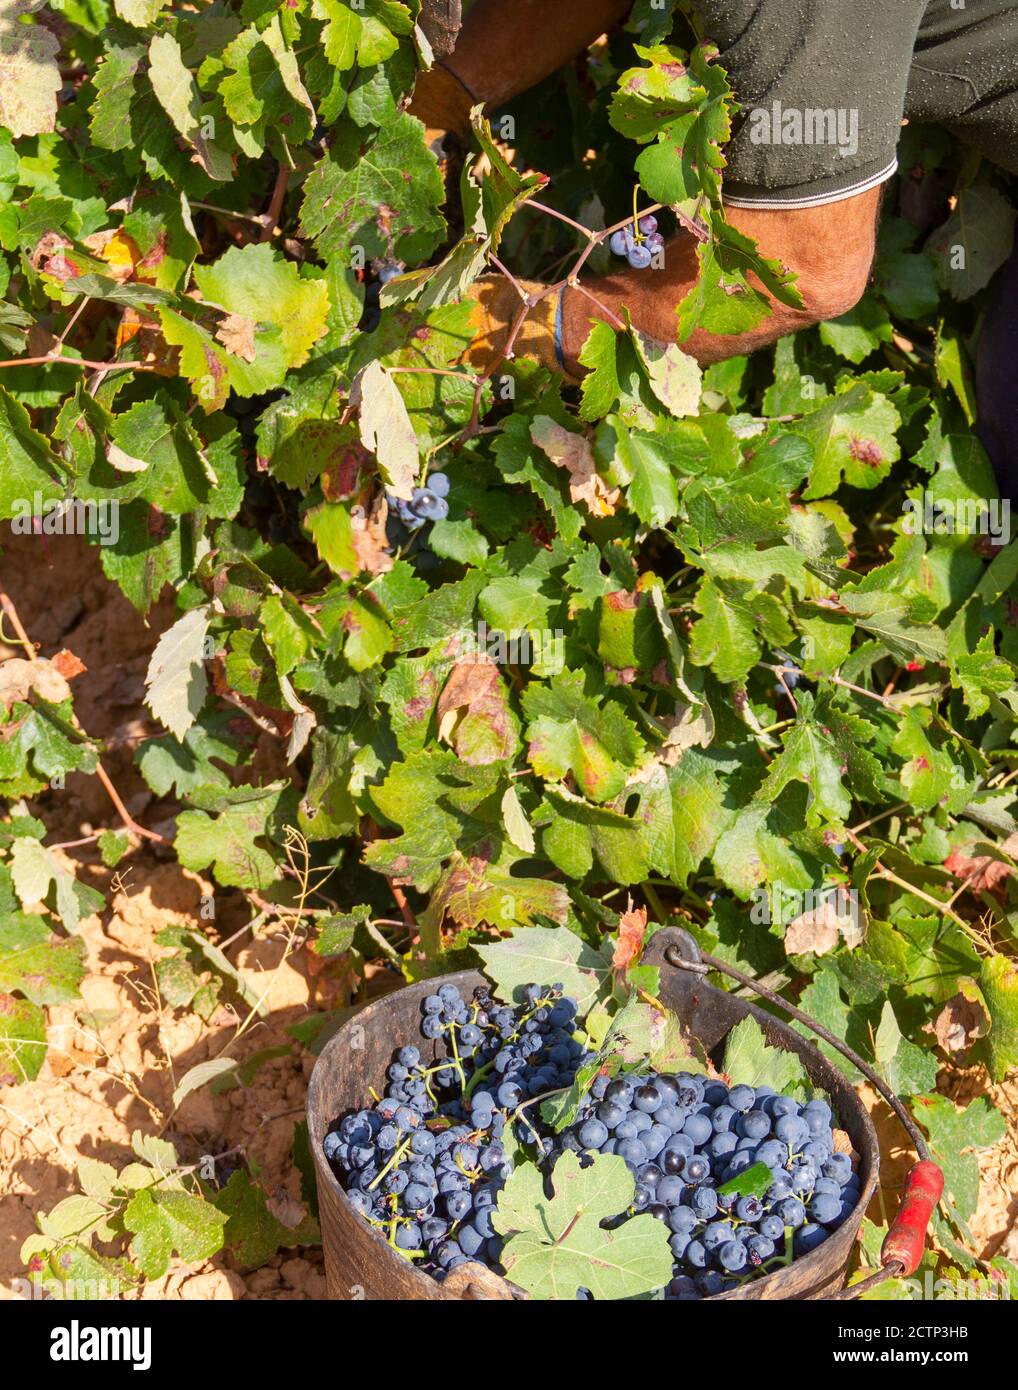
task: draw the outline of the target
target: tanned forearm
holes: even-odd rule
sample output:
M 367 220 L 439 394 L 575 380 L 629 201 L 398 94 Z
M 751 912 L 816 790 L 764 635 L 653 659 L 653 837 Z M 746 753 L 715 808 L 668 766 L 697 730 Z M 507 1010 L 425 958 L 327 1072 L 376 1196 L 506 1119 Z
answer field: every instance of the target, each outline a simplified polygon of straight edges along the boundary
M 626 19 L 633 0 L 508 0 L 476 0 L 457 38 L 455 51 L 445 63 L 467 86 L 479 102 L 498 105 L 533 86 L 575 56 L 600 35 Z
M 733 226 L 756 240 L 763 255 L 776 258 L 796 273 L 805 308 L 796 310 L 771 300 L 771 314 L 753 330 L 737 335 L 718 335 L 697 330 L 681 346 L 704 365 L 750 352 L 812 323 L 842 315 L 856 302 L 866 285 L 874 253 L 876 228 L 881 189 L 874 189 L 843 201 L 811 209 L 771 210 L 729 208 L 726 215 Z M 667 244 L 663 270 L 624 271 L 601 278 L 582 277 L 583 286 L 617 318 L 624 305 L 637 329 L 663 341 L 676 340 L 676 308 L 697 281 L 695 242 L 691 236 L 682 232 Z M 563 309 L 563 345 L 567 368 L 576 373 L 579 352 L 590 330 L 591 319 L 608 317 L 578 289 L 567 289 Z

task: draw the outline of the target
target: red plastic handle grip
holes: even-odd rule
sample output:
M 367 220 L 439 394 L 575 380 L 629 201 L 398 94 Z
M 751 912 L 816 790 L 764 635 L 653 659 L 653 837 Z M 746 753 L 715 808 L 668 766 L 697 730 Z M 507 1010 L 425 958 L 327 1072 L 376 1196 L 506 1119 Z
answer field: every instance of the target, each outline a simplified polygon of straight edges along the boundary
M 910 1276 L 918 1268 L 924 1252 L 927 1228 L 944 1189 L 944 1175 L 939 1166 L 931 1161 L 922 1159 L 912 1167 L 906 1177 L 898 1213 L 884 1241 L 881 1252 L 881 1265 L 886 1266 L 897 1261 L 903 1266 L 903 1276 Z

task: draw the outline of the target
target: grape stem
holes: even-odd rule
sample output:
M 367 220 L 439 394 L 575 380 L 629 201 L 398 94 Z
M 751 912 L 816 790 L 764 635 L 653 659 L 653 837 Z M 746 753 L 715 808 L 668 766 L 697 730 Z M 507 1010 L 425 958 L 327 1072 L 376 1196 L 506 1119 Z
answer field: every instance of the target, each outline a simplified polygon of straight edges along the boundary
M 475 378 L 474 396 L 468 423 L 459 434 L 458 448 L 479 433 L 481 403 L 485 384 L 490 381 L 504 362 L 512 359 L 516 341 L 532 309 L 549 297 L 560 293 L 567 287 L 578 290 L 596 306 L 617 331 L 626 331 L 626 325 L 605 304 L 579 283 L 578 277 L 593 250 L 610 238 L 613 233 L 629 226 L 630 220 L 628 216 L 612 226 L 595 232 L 573 219 L 544 203 L 531 199 L 526 205 L 541 213 L 554 218 L 570 226 L 584 237 L 586 243 L 568 275 L 557 282 L 546 286 L 539 293 L 528 295 L 514 275 L 493 255 L 489 256 L 490 264 L 513 285 L 522 300 L 520 309 L 512 323 L 505 343 L 485 373 Z M 682 214 L 676 214 L 681 224 L 701 241 L 708 235 Z M 638 227 L 639 217 L 652 214 L 664 205 L 658 203 L 641 213 L 634 208 Z M 634 189 L 634 205 L 638 190 Z
M 409 1136 L 399 1144 L 386 1164 L 369 1185 L 368 1191 L 373 1190 L 399 1161 L 411 1146 L 412 1136 Z

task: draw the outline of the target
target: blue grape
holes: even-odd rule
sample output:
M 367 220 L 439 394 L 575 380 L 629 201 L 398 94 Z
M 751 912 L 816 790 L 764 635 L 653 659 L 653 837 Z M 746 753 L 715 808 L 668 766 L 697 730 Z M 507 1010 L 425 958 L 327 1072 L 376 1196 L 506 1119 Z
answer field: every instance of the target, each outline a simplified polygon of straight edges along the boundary
M 676 1175 L 667 1174 L 660 1177 L 656 1184 L 655 1191 L 657 1199 L 669 1206 L 674 1206 L 680 1204 L 685 1188 L 685 1183 Z
M 395 1243 L 397 1247 L 406 1250 L 413 1250 L 419 1248 L 423 1239 L 421 1227 L 415 1222 L 411 1222 L 398 1228 L 395 1235 Z
M 469 1258 L 473 1258 L 480 1251 L 485 1239 L 473 1224 L 466 1224 L 459 1227 L 457 1231 L 457 1240 L 463 1253 Z
M 676 1260 L 681 1260 L 686 1254 L 689 1246 L 692 1240 L 692 1237 L 689 1231 L 679 1231 L 673 1233 L 669 1238 L 669 1246 L 672 1253 Z
M 446 1240 L 435 1250 L 435 1258 L 440 1265 L 447 1268 L 463 1257 L 463 1251 L 456 1240 Z
M 771 1258 L 776 1252 L 775 1241 L 760 1233 L 750 1237 L 746 1242 L 748 1261 L 751 1265 L 756 1266 Z
M 806 1215 L 803 1203 L 796 1197 L 787 1197 L 778 1204 L 777 1213 L 785 1226 L 798 1227 L 804 1224 Z
M 426 521 L 445 519 L 448 515 L 449 508 L 447 500 L 439 496 L 429 489 L 425 488 L 415 489 L 410 504 L 410 509 L 415 516 Z
M 710 1119 L 706 1115 L 694 1114 L 686 1118 L 681 1131 L 690 1138 L 696 1146 L 707 1143 L 712 1136 L 713 1131 Z
M 631 268 L 640 270 L 647 269 L 653 262 L 653 252 L 644 244 L 634 244 L 628 253 L 627 259 Z
M 516 1081 L 506 1081 L 501 1084 L 498 1091 L 498 1101 L 501 1106 L 508 1108 L 516 1108 L 524 1099 L 524 1091 Z
M 687 1135 L 680 1133 L 672 1135 L 665 1143 L 664 1154 L 666 1158 L 665 1169 L 670 1172 L 680 1172 L 685 1159 L 691 1156 L 696 1151 L 692 1140 Z M 670 1163 L 668 1156 L 674 1156 L 678 1163 Z
M 615 1150 L 627 1163 L 631 1167 L 637 1167 L 646 1162 L 647 1158 L 646 1150 L 641 1142 L 634 1137 L 622 1141 Z
M 703 1181 L 710 1174 L 710 1165 L 706 1157 L 694 1154 L 686 1159 L 683 1165 L 682 1176 L 690 1183 L 697 1184 Z
M 810 1132 L 806 1123 L 801 1117 L 792 1115 L 784 1115 L 777 1120 L 774 1127 L 775 1135 L 794 1148 L 807 1141 Z
M 694 1268 L 703 1268 L 707 1262 L 707 1251 L 700 1240 L 692 1239 L 686 1247 L 684 1256 L 686 1263 Z
M 681 1275 L 673 1278 L 667 1287 L 666 1297 L 675 1300 L 688 1301 L 697 1298 L 697 1290 L 694 1282 L 689 1276 Z
M 585 1148 L 598 1149 L 606 1142 L 609 1136 L 609 1128 L 599 1119 L 590 1119 L 583 1124 L 579 1131 L 579 1139 Z
M 746 1247 L 741 1241 L 731 1240 L 720 1246 L 718 1250 L 718 1260 L 725 1269 L 735 1274 L 745 1268 L 747 1261 L 747 1252 Z
M 618 1125 L 624 1121 L 628 1112 L 619 1104 L 605 1099 L 596 1111 L 597 1117 L 609 1130 L 615 1129 Z
M 763 1205 L 759 1197 L 752 1195 L 745 1195 L 740 1198 L 736 1205 L 736 1214 L 740 1220 L 752 1223 L 758 1221 L 764 1213 Z
M 700 1220 L 709 1221 L 715 1216 L 718 1210 L 718 1199 L 716 1190 L 708 1186 L 699 1186 L 693 1190 L 690 1200 L 690 1205 L 693 1212 Z
M 406 1208 L 410 1210 L 424 1209 L 431 1201 L 431 1190 L 420 1183 L 410 1183 L 406 1188 L 403 1194 L 403 1201 Z
M 770 1118 L 761 1110 L 752 1110 L 740 1115 L 736 1125 L 736 1132 L 744 1137 L 760 1140 L 769 1133 L 771 1126 Z
M 691 1232 L 698 1223 L 698 1219 L 695 1212 L 691 1207 L 679 1206 L 671 1208 L 668 1225 L 675 1232 L 684 1231 Z
M 445 1198 L 445 1208 L 448 1215 L 452 1220 L 457 1221 L 463 1219 L 472 1208 L 473 1200 L 469 1191 L 457 1190 L 448 1193 Z
M 827 1239 L 829 1233 L 821 1226 L 811 1223 L 806 1223 L 796 1231 L 793 1243 L 793 1249 L 796 1254 L 807 1254 Z
M 747 1112 L 751 1109 L 756 1098 L 755 1090 L 747 1085 L 736 1085 L 729 1091 L 728 1104 L 734 1111 Z
M 646 1114 L 652 1114 L 661 1108 L 663 1102 L 661 1094 L 654 1085 L 646 1085 L 639 1088 L 634 1097 L 634 1104 L 637 1110 Z
M 432 1217 L 425 1220 L 420 1227 L 422 1240 L 427 1244 L 431 1244 L 440 1241 L 446 1237 L 449 1228 L 448 1223 L 438 1217 Z
M 843 1185 L 848 1181 L 851 1174 L 851 1159 L 847 1154 L 834 1152 L 824 1164 L 822 1169 L 823 1175 L 834 1179 Z
M 768 1214 L 761 1219 L 758 1225 L 759 1234 L 775 1242 L 782 1238 L 784 1233 L 784 1223 L 778 1215 Z
M 496 1234 L 492 1218 L 492 1208 L 482 1206 L 476 1211 L 473 1224 L 480 1234 L 487 1239 L 493 1238 Z
M 659 1157 L 666 1144 L 670 1141 L 672 1134 L 662 1125 L 655 1123 L 650 1130 L 641 1135 L 641 1141 L 647 1149 L 649 1157 L 653 1159 Z
M 716 1220 L 707 1225 L 700 1238 L 706 1249 L 711 1250 L 717 1249 L 724 1243 L 734 1238 L 735 1234 L 735 1229 L 731 1222 L 726 1220 Z
M 829 1226 L 838 1222 L 841 1212 L 841 1201 L 839 1197 L 826 1194 L 821 1194 L 812 1199 L 809 1208 L 809 1213 L 813 1221 L 825 1226 Z

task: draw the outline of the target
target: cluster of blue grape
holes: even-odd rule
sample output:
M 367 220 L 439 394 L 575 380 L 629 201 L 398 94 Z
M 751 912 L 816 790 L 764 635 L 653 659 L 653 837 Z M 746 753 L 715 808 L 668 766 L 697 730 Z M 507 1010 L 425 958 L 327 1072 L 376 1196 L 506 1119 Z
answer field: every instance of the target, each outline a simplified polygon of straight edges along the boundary
M 791 656 L 781 650 L 776 650 L 776 655 L 780 657 L 783 664 L 772 692 L 778 696 L 786 695 L 796 687 L 800 680 L 804 679 L 804 673 Z
M 658 222 L 652 214 L 638 219 L 639 236 L 635 233 L 631 224 L 613 233 L 610 239 L 610 247 L 614 255 L 626 258 L 632 268 L 641 270 L 650 267 L 656 254 L 664 249 L 664 238 L 658 231 Z
M 381 322 L 380 292 L 382 287 L 391 280 L 404 273 L 404 267 L 399 262 L 385 262 L 379 266 L 376 278 L 367 282 L 365 286 L 364 305 L 359 326 L 360 331 L 366 333 L 374 333 Z
M 426 523 L 445 519 L 449 514 L 448 497 L 451 486 L 447 475 L 441 472 L 430 474 L 427 486 L 415 489 L 410 500 L 387 495 L 390 509 L 409 530 L 416 530 Z
M 423 1000 L 420 1033 L 428 1042 L 443 1043 L 444 1056 L 428 1063 L 417 1045 L 400 1047 L 390 1067 L 384 1097 L 372 1107 L 347 1116 L 325 1138 L 324 1149 L 355 1207 L 397 1249 L 439 1280 L 458 1265 L 473 1259 L 497 1268 L 502 1244 L 490 1220 L 497 1194 L 512 1169 L 501 1140 L 510 1117 L 528 1100 L 571 1084 L 578 1068 L 589 1055 L 573 1037 L 577 1007 L 556 988 L 527 987 L 521 1007 L 502 1006 L 482 987 L 468 1001 L 448 982 Z
M 324 1148 L 353 1205 L 394 1247 L 438 1280 L 469 1259 L 500 1269 L 501 1244 L 491 1214 L 512 1166 L 503 1140 L 508 1124 L 525 1117 L 517 1137 L 537 1149 L 539 1162 L 549 1167 L 567 1149 L 581 1155 L 616 1154 L 624 1159 L 636 1180 L 632 1206 L 618 1221 L 645 1211 L 667 1224 L 674 1264 L 665 1299 L 712 1297 L 818 1246 L 844 1221 L 858 1199 L 860 1184 L 847 1154 L 835 1151 L 831 1109 L 822 1099 L 801 1103 L 766 1086 L 727 1085 L 701 1076 L 647 1072 L 595 1078 L 569 1129 L 555 1135 L 542 1122 L 537 1098 L 569 1086 L 592 1054 L 575 1038 L 577 1008 L 559 987 L 527 986 L 520 1007 L 500 1005 L 483 986 L 468 1001 L 448 982 L 423 1000 L 420 1036 L 442 1055 L 428 1062 L 417 1045 L 401 1046 L 389 1068 L 384 1096 L 373 1106 L 347 1116 L 325 1137 Z M 726 1184 L 757 1163 L 770 1168 L 770 1183 L 760 1195 L 721 1191 Z
M 801 1103 L 766 1086 L 727 1085 L 695 1075 L 597 1076 L 573 1126 L 557 1142 L 577 1152 L 615 1153 L 625 1159 L 636 1180 L 633 1212 L 647 1211 L 668 1225 L 675 1264 L 665 1298 L 692 1299 L 726 1292 L 784 1255 L 790 1235 L 794 1257 L 815 1249 L 845 1220 L 858 1199 L 860 1184 L 848 1154 L 835 1151 L 831 1108 L 822 1099 Z M 756 1163 L 770 1168 L 770 1186 L 761 1196 L 726 1193 L 718 1190 Z

